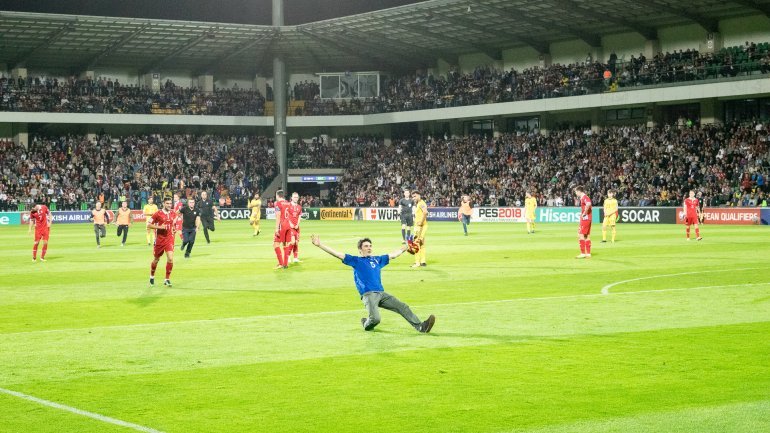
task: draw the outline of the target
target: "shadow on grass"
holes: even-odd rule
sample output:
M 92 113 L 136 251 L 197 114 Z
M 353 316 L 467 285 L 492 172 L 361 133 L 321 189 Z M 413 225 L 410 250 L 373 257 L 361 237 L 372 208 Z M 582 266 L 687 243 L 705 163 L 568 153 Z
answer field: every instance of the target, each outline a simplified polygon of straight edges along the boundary
M 165 293 L 165 289 L 161 289 L 159 290 L 153 287 L 147 287 L 140 296 L 134 299 L 129 300 L 129 302 L 143 308 L 151 305 L 157 302 L 164 297 Z

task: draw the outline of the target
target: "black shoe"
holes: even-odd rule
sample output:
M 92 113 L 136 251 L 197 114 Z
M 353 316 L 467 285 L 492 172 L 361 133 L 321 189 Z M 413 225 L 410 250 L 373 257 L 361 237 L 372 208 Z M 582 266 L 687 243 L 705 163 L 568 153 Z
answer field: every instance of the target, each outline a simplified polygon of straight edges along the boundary
M 606 240 L 602 240 L 601 243 L 606 243 L 607 241 Z
M 429 333 L 434 325 L 435 323 L 435 317 L 434 315 L 430 315 L 427 320 L 421 323 L 420 327 L 419 332 L 424 333 Z
M 172 285 L 171 281 L 169 280 L 171 279 L 165 279 L 164 282 L 164 286 L 167 286 L 171 287 Z
M 362 319 L 361 317 L 361 323 L 365 331 L 366 329 L 366 324 L 367 318 L 363 317 Z
M 361 323 L 364 328 L 365 331 L 370 331 L 374 329 L 377 325 L 376 323 L 370 323 L 370 325 L 368 326 L 366 326 L 367 318 L 361 318 Z
M 150 286 L 154 286 L 155 282 L 154 281 L 154 277 L 151 276 L 149 279 L 149 282 Z
M 427 266 L 426 263 L 421 263 L 420 266 L 422 267 L 426 267 Z
M 185 254 L 184 257 L 185 258 L 189 259 L 190 258 L 190 254 Z

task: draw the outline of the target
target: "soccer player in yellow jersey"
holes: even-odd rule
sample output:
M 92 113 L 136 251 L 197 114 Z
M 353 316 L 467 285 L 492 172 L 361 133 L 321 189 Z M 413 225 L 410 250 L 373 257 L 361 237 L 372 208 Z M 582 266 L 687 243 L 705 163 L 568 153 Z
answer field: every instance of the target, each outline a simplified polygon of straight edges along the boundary
M 254 228 L 253 236 L 259 235 L 260 231 L 261 207 L 262 201 L 261 201 L 259 192 L 255 192 L 252 199 L 248 202 L 248 207 L 251 211 L 251 214 L 249 223 Z
M 421 194 L 416 191 L 412 191 L 412 198 L 415 205 L 415 217 L 414 222 L 415 226 L 414 230 L 415 230 L 414 240 L 420 244 L 420 250 L 415 255 L 415 262 L 411 267 L 417 267 L 426 266 L 425 237 L 427 230 L 427 222 L 428 210 L 425 201 L 421 199 Z
M 614 244 L 616 236 L 616 224 L 618 216 L 618 205 L 617 201 L 614 197 L 614 192 L 610 189 L 607 193 L 607 197 L 604 201 L 604 218 L 602 226 L 602 243 L 606 243 L 607 239 L 607 227 L 611 225 L 612 235 L 611 240 Z
M 527 232 L 529 234 L 535 233 L 535 222 L 536 216 L 537 200 L 530 192 L 526 192 L 525 197 L 525 216 Z
M 150 219 L 154 214 L 158 212 L 158 208 L 156 204 L 154 204 L 154 200 L 152 195 L 149 195 L 147 204 L 143 207 L 143 213 L 145 216 L 146 221 L 146 225 L 149 226 Z M 155 238 L 155 230 L 147 227 L 146 231 L 146 235 L 147 245 L 153 245 Z

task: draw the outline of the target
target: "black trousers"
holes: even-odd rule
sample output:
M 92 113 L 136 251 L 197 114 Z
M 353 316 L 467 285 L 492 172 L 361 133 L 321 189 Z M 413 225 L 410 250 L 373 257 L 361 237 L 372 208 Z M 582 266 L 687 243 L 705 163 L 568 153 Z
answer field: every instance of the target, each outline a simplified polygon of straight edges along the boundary
M 189 256 L 192 250 L 196 237 L 196 229 L 194 228 L 191 229 L 183 228 L 182 233 L 183 239 L 182 250 L 186 247 L 185 256 Z
M 213 218 L 202 218 L 201 220 L 201 224 L 203 227 L 204 231 L 204 235 L 206 239 L 207 243 L 210 243 L 209 232 L 208 234 L 209 231 L 213 232 L 215 231 L 214 220 Z
M 125 244 L 127 237 L 129 226 L 127 225 L 118 225 L 117 232 L 117 236 L 120 237 L 122 233 L 122 243 Z

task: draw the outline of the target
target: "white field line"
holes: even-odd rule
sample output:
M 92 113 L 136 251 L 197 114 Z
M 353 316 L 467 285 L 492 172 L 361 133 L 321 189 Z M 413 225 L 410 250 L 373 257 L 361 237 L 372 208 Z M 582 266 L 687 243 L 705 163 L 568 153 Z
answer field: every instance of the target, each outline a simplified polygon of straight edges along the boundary
M 601 293 L 605 295 L 609 294 L 609 289 L 616 286 L 627 283 L 632 282 L 650 279 L 669 277 L 675 276 L 690 275 L 709 273 L 730 272 L 735 271 L 752 270 L 763 269 L 754 267 L 755 268 L 748 268 L 726 269 L 715 270 L 699 271 L 688 272 L 669 274 L 662 274 L 636 278 L 624 280 L 616 282 L 606 285 L 601 289 Z
M 42 399 L 29 395 L 6 389 L 0 387 L 0 392 L 9 395 L 46 406 L 94 419 L 102 422 L 132 429 L 138 431 L 148 433 L 163 433 L 161 431 L 151 428 L 128 422 L 91 412 L 54 402 Z
M 0 337 L 18 335 L 84 331 L 114 329 L 126 329 L 160 327 L 170 325 L 177 325 L 203 323 L 217 323 L 255 319 L 274 319 L 311 317 L 358 313 L 360 309 L 340 310 L 309 313 L 297 313 L 274 315 L 261 315 L 241 317 L 233 317 L 214 319 L 203 319 L 184 321 L 173 321 L 119 325 L 112 325 L 82 328 L 69 328 L 32 331 L 24 331 L 9 333 L 0 333 Z M 770 285 L 770 281 L 761 283 L 755 283 L 724 285 L 703 286 L 686 288 L 676 288 L 645 290 L 615 293 L 601 293 L 557 296 L 531 297 L 484 301 L 474 301 L 455 303 L 431 304 L 412 306 L 427 309 L 434 307 L 450 307 L 454 306 L 511 303 L 522 302 L 604 297 L 608 295 L 622 296 L 627 295 L 672 292 L 718 288 L 725 288 Z

